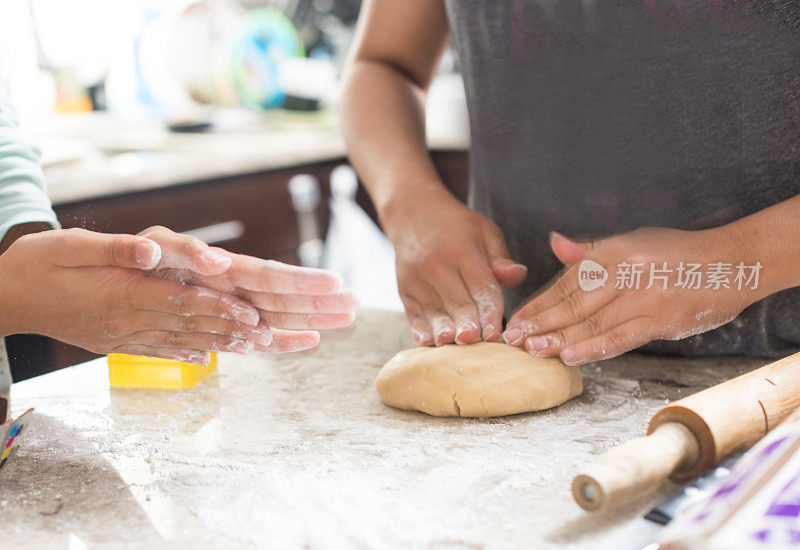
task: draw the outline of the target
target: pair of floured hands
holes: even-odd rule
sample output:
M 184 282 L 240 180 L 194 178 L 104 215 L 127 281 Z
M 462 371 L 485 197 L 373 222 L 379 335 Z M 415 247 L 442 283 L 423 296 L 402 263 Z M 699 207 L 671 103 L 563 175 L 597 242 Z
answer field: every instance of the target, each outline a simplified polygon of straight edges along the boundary
M 553 233 L 550 247 L 566 268 L 556 279 L 515 312 L 502 332 L 503 297 L 500 286 L 513 287 L 525 280 L 527 269 L 511 259 L 502 233 L 491 221 L 469 209 L 444 190 L 430 192 L 429 196 L 403 199 L 385 212 L 382 222 L 396 249 L 399 291 L 410 323 L 412 335 L 418 345 L 467 344 L 501 339 L 544 358 L 558 356 L 569 365 L 613 357 L 656 339 L 678 339 L 713 329 L 733 319 L 748 305 L 767 295 L 762 289 L 738 288 L 731 273 L 728 286 L 691 288 L 680 287 L 677 265 L 727 263 L 735 267 L 746 254 L 743 239 L 722 228 L 700 231 L 686 231 L 663 228 L 646 228 L 584 244 Z M 609 271 L 606 285 L 587 292 L 579 288 L 579 264 L 589 258 Z M 639 288 L 616 287 L 616 266 L 640 263 Z M 655 284 L 648 286 L 652 264 L 659 268 L 665 263 L 674 270 L 666 279 L 659 273 Z
M 743 309 L 766 295 L 758 285 L 752 268 L 757 262 L 744 262 L 735 241 L 716 231 L 686 231 L 663 228 L 644 228 L 620 235 L 587 243 L 576 242 L 556 233 L 551 235 L 551 248 L 566 268 L 548 287 L 516 311 L 508 323 L 503 338 L 509 344 L 523 347 L 530 353 L 544 357 L 559 356 L 566 364 L 579 364 L 613 357 L 655 340 L 677 340 L 714 329 L 734 319 Z M 587 291 L 580 287 L 581 262 L 591 260 L 590 268 L 602 267 L 608 271 L 608 279 L 604 285 Z M 708 273 L 717 273 L 713 278 L 701 278 Z
M 354 296 L 341 288 L 341 278 L 334 273 L 235 254 L 209 246 L 195 238 L 173 232 L 163 227 L 151 227 L 137 236 L 103 234 L 77 229 L 42 232 L 21 237 L 0 258 L 0 301 L 5 307 L 0 336 L 18 333 L 40 333 L 102 354 L 114 352 L 136 354 L 207 364 L 210 359 L 209 351 L 219 350 L 245 354 L 254 351 L 290 352 L 314 348 L 320 341 L 319 329 L 343 327 L 353 323 L 357 302 Z

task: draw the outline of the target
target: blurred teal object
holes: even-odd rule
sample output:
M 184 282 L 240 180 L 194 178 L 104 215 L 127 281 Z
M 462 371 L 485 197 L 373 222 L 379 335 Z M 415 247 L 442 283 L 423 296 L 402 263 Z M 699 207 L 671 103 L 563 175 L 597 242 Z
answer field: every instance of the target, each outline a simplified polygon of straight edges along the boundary
M 266 109 L 279 106 L 284 101 L 284 93 L 281 89 L 279 81 L 280 61 L 288 57 L 305 57 L 304 47 L 294 26 L 281 12 L 267 8 L 257 8 L 248 12 L 245 18 L 241 35 L 234 45 L 231 57 L 232 70 L 234 82 L 243 104 L 248 106 Z

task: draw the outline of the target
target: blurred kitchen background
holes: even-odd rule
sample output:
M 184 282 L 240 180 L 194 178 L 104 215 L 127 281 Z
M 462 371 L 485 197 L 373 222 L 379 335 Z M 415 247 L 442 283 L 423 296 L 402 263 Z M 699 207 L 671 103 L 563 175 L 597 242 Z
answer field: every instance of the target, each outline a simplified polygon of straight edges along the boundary
M 135 233 L 158 223 L 236 252 L 338 270 L 368 308 L 399 309 L 392 248 L 375 223 L 374 209 L 346 159 L 336 108 L 341 73 L 354 32 L 360 0 L 207 0 L 5 0 L 0 3 L 0 90 L 20 112 L 24 134 L 41 149 L 48 190 L 62 225 L 106 232 Z M 465 197 L 469 132 L 463 85 L 453 53 L 445 54 L 428 98 L 427 121 L 428 144 L 442 177 L 458 196 Z M 88 359 L 87 352 L 38 337 L 17 335 L 8 345 L 27 366 L 15 369 L 17 379 Z

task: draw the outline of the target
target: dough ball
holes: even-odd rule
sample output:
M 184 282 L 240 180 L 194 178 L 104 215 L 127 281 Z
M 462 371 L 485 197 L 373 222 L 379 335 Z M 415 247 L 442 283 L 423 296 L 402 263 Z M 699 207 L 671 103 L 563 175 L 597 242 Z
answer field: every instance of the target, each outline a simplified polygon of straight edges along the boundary
M 558 358 L 537 358 L 519 348 L 500 343 L 482 343 L 468 345 L 446 345 L 438 348 L 422 347 L 403 351 L 394 356 L 380 371 L 376 380 L 377 391 L 385 404 L 401 409 L 421 411 L 434 416 L 494 417 L 547 409 L 558 405 L 582 393 L 582 379 L 579 366 L 565 366 Z

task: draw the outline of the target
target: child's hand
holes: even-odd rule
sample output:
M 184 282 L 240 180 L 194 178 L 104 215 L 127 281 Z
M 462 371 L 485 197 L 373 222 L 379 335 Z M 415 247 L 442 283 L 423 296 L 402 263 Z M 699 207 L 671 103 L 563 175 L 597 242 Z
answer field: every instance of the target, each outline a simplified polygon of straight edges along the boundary
M 31 234 L 21 237 L 0 256 L 0 336 L 19 333 L 34 333 L 46 335 L 100 354 L 115 352 L 144 355 L 208 364 L 210 349 L 243 353 L 269 345 L 272 337 L 267 327 L 259 325 L 259 313 L 250 303 L 225 293 L 148 276 L 147 272 L 159 263 L 163 253 L 158 244 L 149 239 L 132 235 L 111 235 L 76 229 Z
M 350 292 L 341 289 L 341 277 L 329 271 L 295 266 L 233 253 L 210 247 L 198 239 L 173 232 L 165 227 L 153 227 L 139 234 L 160 244 L 164 255 L 152 275 L 208 288 L 236 296 L 252 304 L 260 314 L 261 324 L 269 327 L 273 339 L 269 346 L 257 348 L 267 351 L 287 352 L 312 348 L 318 345 L 320 337 L 317 330 L 344 327 L 353 323 L 358 302 Z

